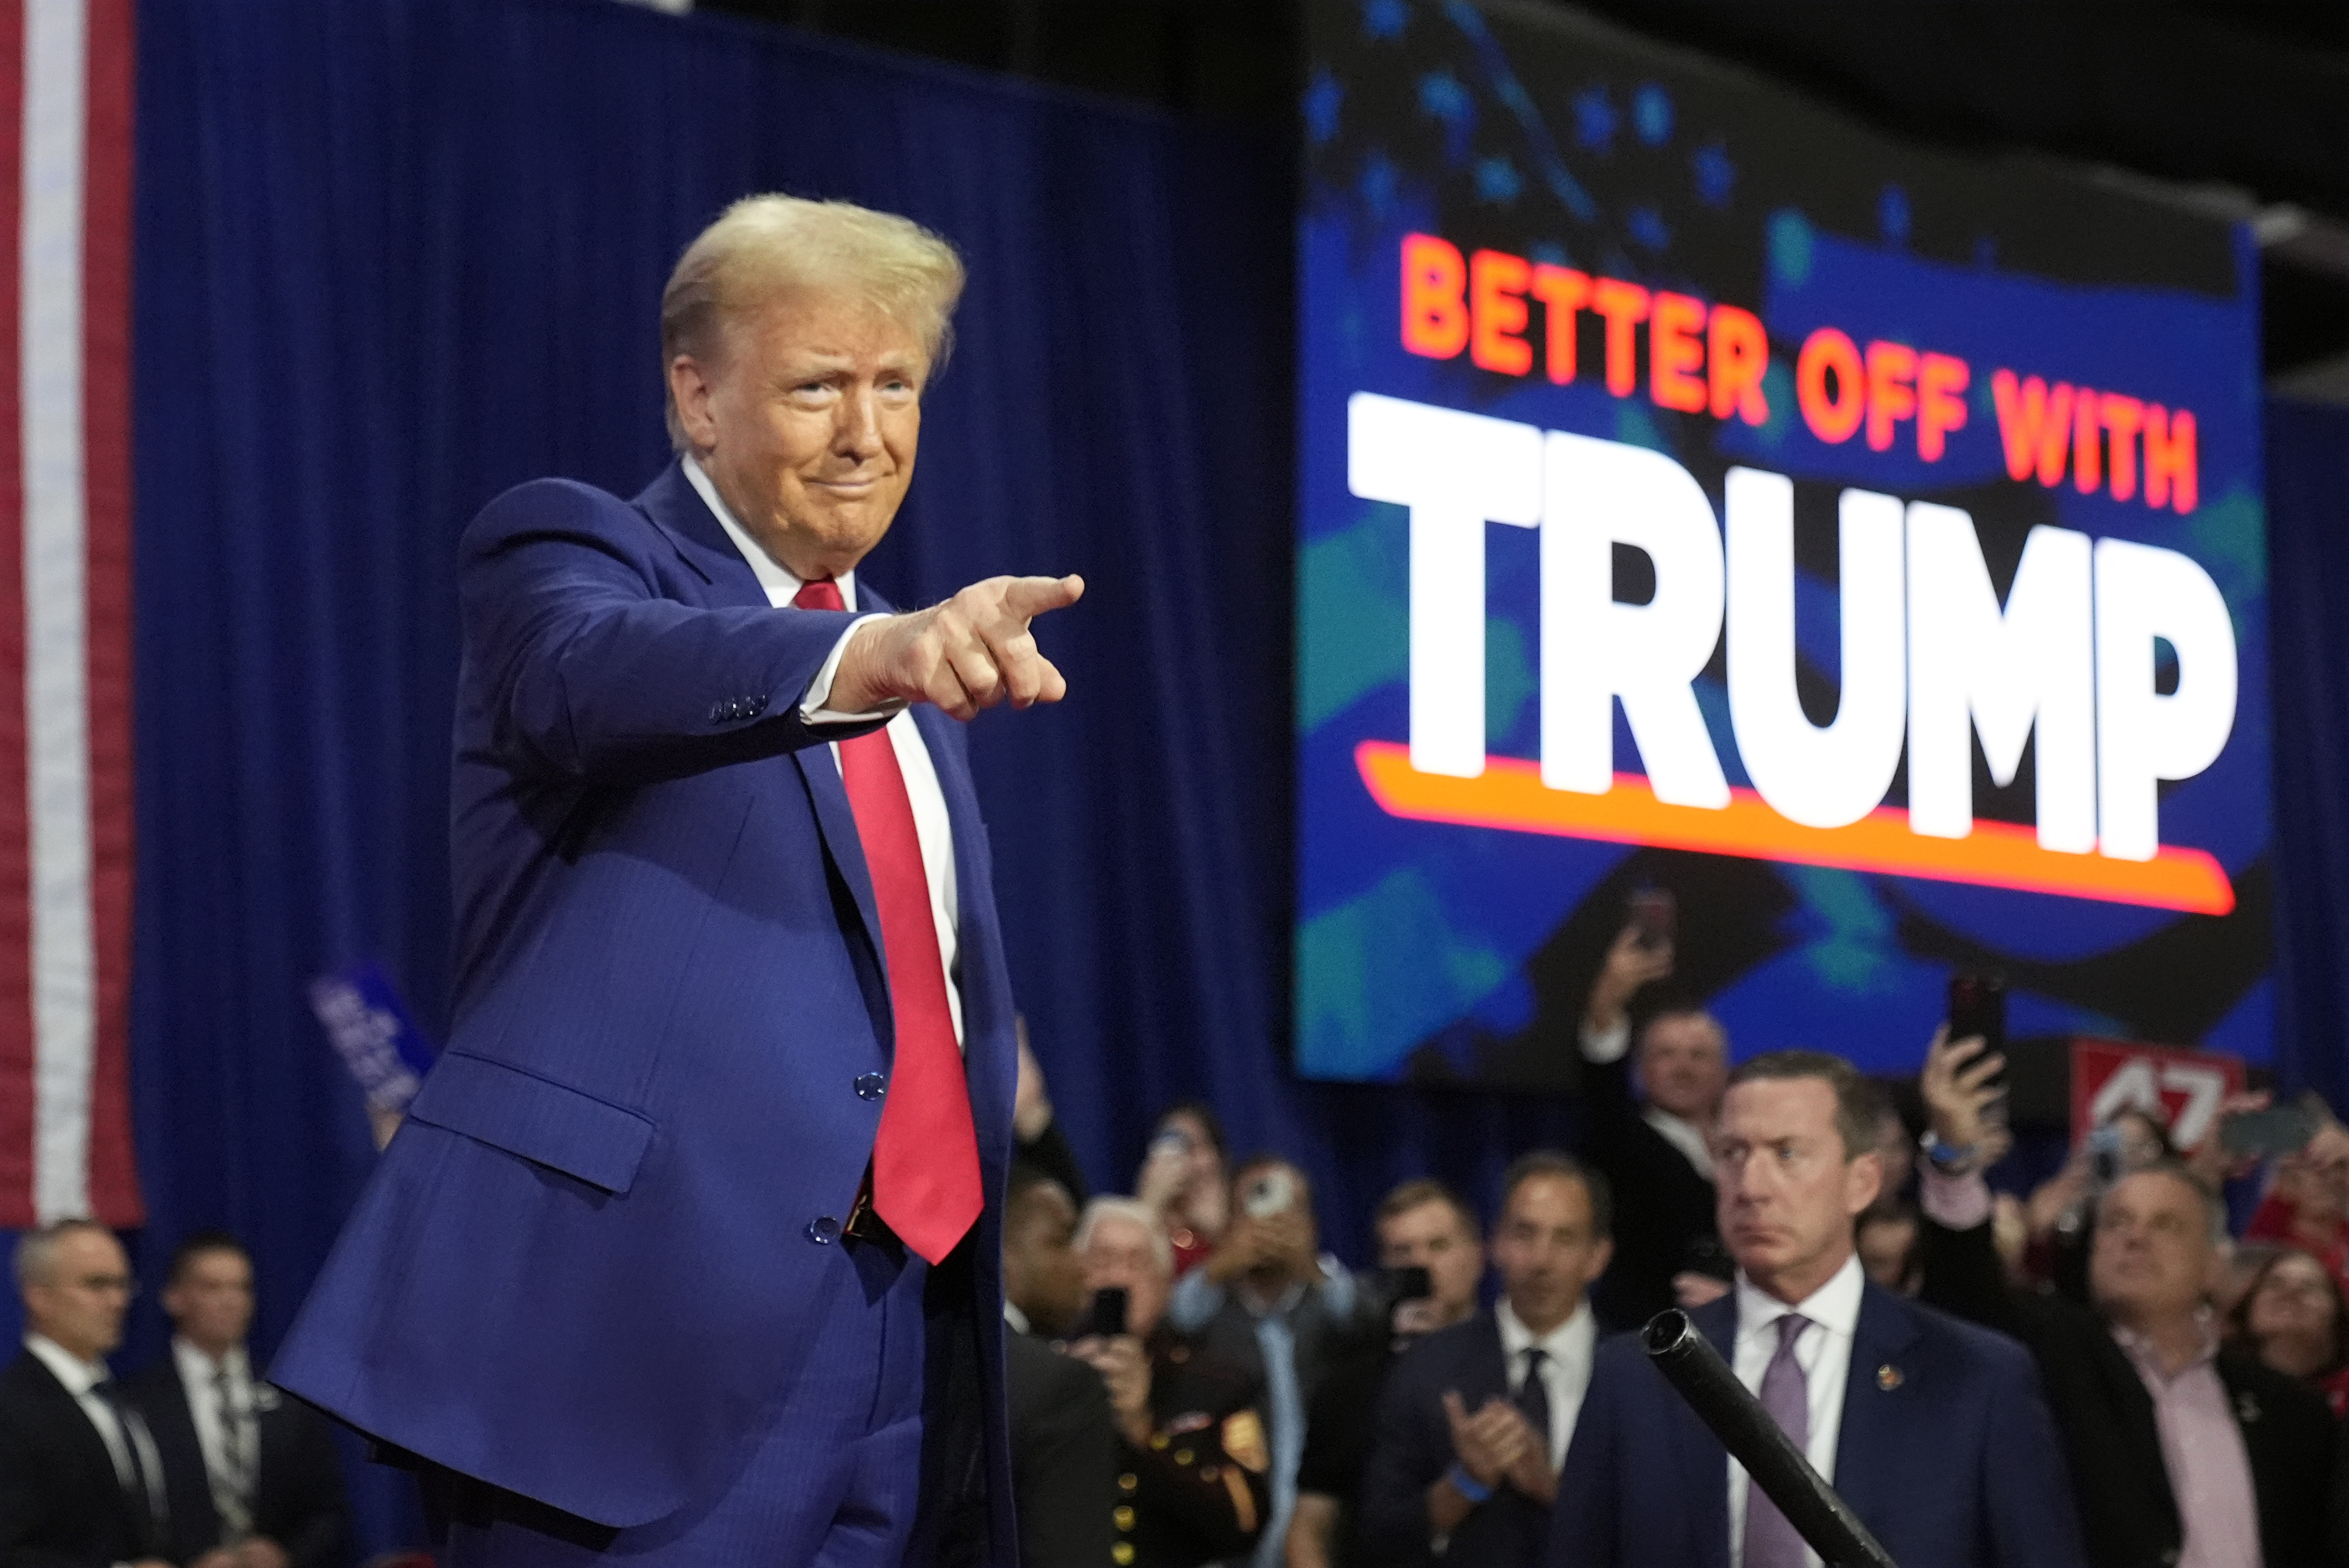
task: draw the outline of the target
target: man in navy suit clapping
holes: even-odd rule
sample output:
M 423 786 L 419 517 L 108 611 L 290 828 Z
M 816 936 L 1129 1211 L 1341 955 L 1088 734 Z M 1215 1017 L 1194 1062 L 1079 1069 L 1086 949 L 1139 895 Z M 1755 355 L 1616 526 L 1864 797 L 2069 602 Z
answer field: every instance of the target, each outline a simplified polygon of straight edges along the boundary
M 1557 1478 L 1590 1375 L 1598 1330 L 1585 1294 L 1609 1259 L 1609 1194 L 1603 1178 L 1566 1155 L 1539 1150 L 1520 1158 L 1509 1170 L 1491 1250 L 1503 1276 L 1504 1295 L 1494 1309 L 1428 1337 L 1398 1364 L 1381 1399 L 1377 1439 L 1361 1493 L 1362 1553 L 1374 1562 L 1483 1568 L 1533 1563 L 1539 1554 Z
M 1871 1096 L 1848 1062 L 1812 1051 L 1781 1051 L 1752 1059 L 1733 1073 L 1713 1145 L 1720 1231 L 1739 1271 L 1733 1294 L 1692 1314 L 1694 1323 L 1903 1568 L 2073 1568 L 2082 1558 L 2062 1455 L 2030 1357 L 2014 1342 L 1909 1302 L 1868 1281 L 1854 1250 L 1854 1222 L 1882 1186 Z M 1553 1567 L 1815 1568 L 1817 1559 L 1627 1335 L 1603 1345 L 1558 1488 L 1548 1559 Z

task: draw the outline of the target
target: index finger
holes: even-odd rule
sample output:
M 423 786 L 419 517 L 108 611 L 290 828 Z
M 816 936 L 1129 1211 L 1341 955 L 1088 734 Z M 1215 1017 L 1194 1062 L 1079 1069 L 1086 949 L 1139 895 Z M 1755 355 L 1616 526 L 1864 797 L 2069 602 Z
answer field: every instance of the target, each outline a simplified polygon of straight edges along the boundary
M 1083 579 L 1074 574 L 1056 578 L 1033 576 L 1013 578 L 1005 588 L 1003 601 L 1004 608 L 1014 615 L 1028 618 L 1072 604 L 1080 599 L 1084 590 Z

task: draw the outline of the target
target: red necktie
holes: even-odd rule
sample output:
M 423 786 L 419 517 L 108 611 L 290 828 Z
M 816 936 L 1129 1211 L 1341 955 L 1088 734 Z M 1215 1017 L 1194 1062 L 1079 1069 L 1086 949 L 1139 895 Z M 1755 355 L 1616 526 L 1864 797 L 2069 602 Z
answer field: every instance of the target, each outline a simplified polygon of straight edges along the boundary
M 886 728 L 837 743 L 840 769 L 873 883 L 895 1022 L 895 1059 L 873 1156 L 874 1210 L 910 1248 L 934 1264 L 942 1261 L 976 1222 L 984 1202 L 963 1057 L 956 1040 L 926 872 L 911 803 Z M 793 600 L 797 608 L 836 611 L 845 609 L 836 582 L 807 582 Z

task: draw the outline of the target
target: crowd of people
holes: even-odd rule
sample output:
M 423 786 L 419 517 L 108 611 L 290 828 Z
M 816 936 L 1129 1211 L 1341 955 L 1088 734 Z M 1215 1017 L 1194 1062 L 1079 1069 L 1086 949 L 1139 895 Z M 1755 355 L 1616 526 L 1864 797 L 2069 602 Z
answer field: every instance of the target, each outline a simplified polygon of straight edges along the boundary
M 245 1345 L 254 1309 L 254 1265 L 245 1246 L 227 1233 L 203 1232 L 186 1238 L 170 1259 L 160 1300 L 175 1330 L 165 1354 L 136 1376 L 118 1379 L 109 1368 L 136 1287 L 121 1242 L 92 1221 L 67 1220 L 23 1235 L 13 1260 L 26 1330 L 22 1353 L 0 1373 L 0 1564 L 26 1568 L 339 1568 L 351 1559 L 351 1534 L 341 1462 L 325 1418 L 281 1394 L 259 1376 Z
M 1783 1048 L 1732 1065 L 1726 1032 L 1702 1008 L 1666 1000 L 1672 952 L 1628 930 L 1608 952 L 1581 1022 L 1586 1130 L 1577 1151 L 1529 1150 L 1509 1165 L 1490 1214 L 1438 1179 L 1403 1181 L 1376 1211 L 1377 1267 L 1355 1272 L 1321 1251 L 1306 1174 L 1277 1155 L 1233 1160 L 1213 1109 L 1187 1102 L 1163 1114 L 1127 1196 L 1089 1195 L 1028 1057 L 1005 1244 L 1014 1451 L 1024 1561 L 1033 1564 L 1546 1564 L 1552 1568 L 1802 1568 L 1819 1562 L 1625 1332 L 1680 1307 L 1902 1568 L 1979 1564 L 2284 1568 L 2349 1563 L 2349 1447 L 2335 1440 L 2349 1387 L 2349 1131 L 2325 1114 L 2303 1145 L 2264 1163 L 2231 1161 L 2218 1131 L 2181 1154 L 2157 1110 L 2123 1109 L 2027 1196 L 1993 1192 L 1985 1174 L 2010 1150 L 1997 1057 L 1980 1040 L 1934 1036 L 1900 1097 L 1832 1055 Z M 2245 1233 L 2229 1233 L 2227 1184 L 2261 1184 Z M 2218 1119 L 2265 1109 L 2243 1096 Z
M 1940 1031 L 1924 1049 L 1909 1113 L 1839 1057 L 1782 1048 L 1732 1065 L 1725 1031 L 1702 1009 L 1662 1000 L 1672 953 L 1627 930 L 1601 965 L 1580 1027 L 1587 1117 L 1578 1150 L 1531 1150 L 1510 1163 L 1489 1213 L 1439 1179 L 1404 1181 L 1377 1208 L 1375 1268 L 1352 1271 L 1322 1250 L 1307 1174 L 1277 1154 L 1234 1159 L 1213 1108 L 1186 1102 L 1162 1114 L 1127 1196 L 1090 1193 L 1025 1042 L 1003 1235 L 1009 1403 L 1022 1559 L 1032 1567 L 1407 1564 L 1805 1568 L 1819 1560 L 1666 1384 L 1630 1333 L 1664 1308 L 1681 1308 L 1903 1568 L 2006 1564 L 2205 1568 L 2349 1563 L 2349 1450 L 2335 1432 L 2349 1395 L 2349 1131 L 2325 1114 L 2303 1143 L 2253 1171 L 2215 1133 L 2182 1157 L 2156 1112 L 2125 1109 L 2026 1197 L 1992 1192 L 1984 1173 L 2009 1148 L 1993 1053 Z M 324 1419 L 261 1380 L 243 1346 L 254 1304 L 251 1257 L 231 1235 L 194 1235 L 172 1255 L 160 1299 L 176 1332 L 154 1366 L 119 1382 L 108 1368 L 134 1286 L 121 1243 L 99 1225 L 72 1221 L 26 1235 L 15 1255 L 26 1345 L 0 1378 L 0 1568 L 335 1568 L 351 1554 L 343 1483 Z M 2224 1184 L 2257 1178 L 2260 1200 L 2240 1238 L 2228 1233 Z

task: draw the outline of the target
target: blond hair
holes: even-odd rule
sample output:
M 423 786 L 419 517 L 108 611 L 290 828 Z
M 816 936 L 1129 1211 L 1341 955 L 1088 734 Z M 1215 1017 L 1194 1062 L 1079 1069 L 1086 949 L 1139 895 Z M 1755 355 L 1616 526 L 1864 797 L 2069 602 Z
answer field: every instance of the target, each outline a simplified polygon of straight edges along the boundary
M 944 365 L 951 346 L 951 316 L 966 282 L 962 262 L 949 242 L 907 218 L 844 202 L 762 193 L 739 200 L 695 239 L 679 259 L 664 291 L 661 308 L 662 372 L 681 355 L 714 363 L 722 356 L 725 329 L 780 294 L 797 288 L 843 292 L 870 304 L 913 331 L 922 341 L 933 372 Z M 688 446 L 671 393 L 666 418 L 673 446 L 681 452 Z

